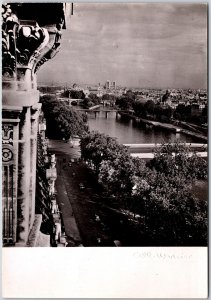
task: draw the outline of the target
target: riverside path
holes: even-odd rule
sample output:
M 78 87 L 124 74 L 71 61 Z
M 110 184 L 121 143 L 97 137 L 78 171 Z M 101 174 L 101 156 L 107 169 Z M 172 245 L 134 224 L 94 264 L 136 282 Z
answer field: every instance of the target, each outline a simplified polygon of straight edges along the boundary
M 58 204 L 61 211 L 65 230 L 67 238 L 68 246 L 115 246 L 116 241 L 123 246 L 138 246 L 136 239 L 128 226 L 126 216 L 115 209 L 105 205 L 102 201 L 103 193 L 92 173 L 87 167 L 85 163 L 77 161 L 80 156 L 79 148 L 71 148 L 70 144 L 60 141 L 56 141 L 50 140 L 49 145 L 50 151 L 56 154 L 57 166 L 56 164 L 58 177 L 56 181 L 57 197 Z M 85 189 L 80 188 L 81 183 L 84 185 Z

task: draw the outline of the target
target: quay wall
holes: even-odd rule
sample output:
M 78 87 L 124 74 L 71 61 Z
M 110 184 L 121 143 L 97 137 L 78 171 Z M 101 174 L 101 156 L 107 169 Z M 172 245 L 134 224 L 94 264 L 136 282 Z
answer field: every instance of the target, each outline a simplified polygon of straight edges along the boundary
M 207 142 L 208 139 L 207 136 L 203 135 L 203 134 L 188 130 L 185 129 L 178 126 L 173 125 L 168 123 L 163 123 L 155 121 L 147 120 L 148 119 L 139 118 L 135 117 L 135 116 L 125 112 L 124 113 L 120 112 L 119 111 L 119 115 L 124 117 L 125 116 L 129 118 L 134 119 L 137 123 L 141 123 L 149 125 L 153 127 L 161 128 L 166 129 L 172 131 L 176 133 L 181 133 L 192 136 L 196 137 Z

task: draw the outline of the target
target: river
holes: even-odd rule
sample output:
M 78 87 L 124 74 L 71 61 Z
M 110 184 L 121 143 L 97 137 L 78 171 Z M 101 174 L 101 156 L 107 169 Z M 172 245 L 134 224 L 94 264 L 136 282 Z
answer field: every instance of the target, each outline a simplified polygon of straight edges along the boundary
M 151 128 L 147 129 L 142 125 L 138 124 L 132 120 L 127 120 L 120 117 L 116 118 L 116 112 L 109 112 L 107 120 L 105 117 L 105 112 L 101 111 L 95 118 L 94 113 L 88 113 L 88 123 L 90 130 L 95 130 L 113 137 L 117 138 L 118 142 L 124 144 L 139 144 L 146 143 L 144 144 L 154 143 L 162 143 L 163 141 L 167 142 L 172 140 L 179 139 L 184 142 L 193 143 L 201 143 L 202 141 L 198 138 L 190 136 L 180 133 L 174 133 L 168 130 L 157 128 Z

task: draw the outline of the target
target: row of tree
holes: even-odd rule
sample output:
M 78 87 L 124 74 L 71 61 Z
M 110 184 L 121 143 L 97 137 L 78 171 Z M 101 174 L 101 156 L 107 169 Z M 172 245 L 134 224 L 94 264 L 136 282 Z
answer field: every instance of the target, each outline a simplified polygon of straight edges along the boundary
M 57 100 L 56 96 L 46 95 L 41 97 L 40 101 L 42 104 L 42 108 L 46 121 L 46 127 L 47 134 L 49 138 L 53 138 L 69 140 L 72 137 L 76 135 L 81 136 L 88 130 L 86 123 L 86 115 L 81 114 L 72 108 L 66 103 Z
M 198 112 L 197 114 L 193 113 L 193 106 L 191 105 L 180 104 L 174 109 L 170 106 L 168 104 L 162 105 L 151 100 L 143 101 L 145 100 L 135 100 L 134 96 L 127 94 L 121 97 L 116 100 L 116 105 L 122 110 L 134 110 L 134 112 L 137 117 L 148 118 L 153 118 L 154 120 L 168 122 L 173 118 L 180 121 L 186 121 L 198 124 L 207 123 L 207 107 L 203 108 L 203 110 Z
M 192 194 L 191 187 L 195 179 L 207 179 L 207 162 L 195 154 L 190 157 L 190 149 L 178 142 L 171 144 L 164 144 L 162 147 L 155 150 L 154 159 L 147 164 L 141 159 L 131 157 L 127 148 L 117 143 L 116 139 L 94 132 L 83 136 L 81 140 L 81 155 L 96 175 L 99 183 L 103 186 L 106 191 L 108 199 L 113 199 L 113 204 L 121 210 L 131 211 L 137 218 L 135 224 L 137 236 L 148 244 L 159 245 L 206 245 L 207 239 L 207 214 L 206 201 L 200 201 Z
M 85 97 L 85 95 L 83 91 L 81 90 L 68 90 L 68 89 L 64 91 L 61 96 L 64 97 L 70 98 L 73 99 L 84 99 Z
M 134 98 L 128 97 L 127 95 L 117 99 L 116 104 L 121 110 L 134 110 L 135 115 L 138 117 L 147 118 L 151 118 L 155 120 L 162 121 L 169 121 L 173 115 L 173 109 L 168 105 L 163 106 L 158 103 L 155 104 L 155 102 L 151 100 L 143 101 L 145 100 L 135 100 Z

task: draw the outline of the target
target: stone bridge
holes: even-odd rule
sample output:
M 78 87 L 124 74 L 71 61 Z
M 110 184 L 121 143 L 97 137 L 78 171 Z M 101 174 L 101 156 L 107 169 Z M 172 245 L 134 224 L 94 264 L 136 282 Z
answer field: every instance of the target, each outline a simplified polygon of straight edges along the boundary
M 117 119 L 118 115 L 122 115 L 120 114 L 125 112 L 126 111 L 122 111 L 114 109 L 113 110 L 111 109 L 106 109 L 98 110 L 100 109 L 95 109 L 89 108 L 91 109 L 75 109 L 78 111 L 82 113 L 85 113 L 87 115 L 94 115 L 95 117 L 96 118 L 100 113 L 104 115 L 107 120 L 109 114 L 114 113 L 115 113 Z

